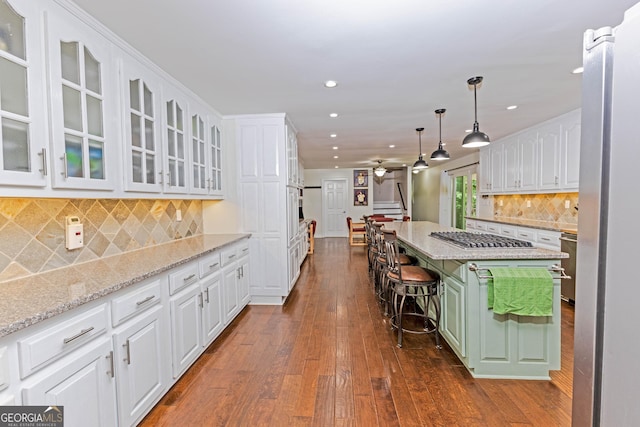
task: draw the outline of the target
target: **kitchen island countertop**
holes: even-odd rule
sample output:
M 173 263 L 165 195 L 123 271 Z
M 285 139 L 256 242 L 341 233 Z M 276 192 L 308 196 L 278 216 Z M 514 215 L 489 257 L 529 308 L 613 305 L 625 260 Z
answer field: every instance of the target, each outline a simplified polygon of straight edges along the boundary
M 195 236 L 100 259 L 82 263 L 0 283 L 0 337 L 7 335 L 127 287 L 233 243 L 244 238 L 248 238 L 251 234 L 241 233 L 239 234 L 216 234 Z
M 430 236 L 431 232 L 452 231 L 462 231 L 451 227 L 442 226 L 436 223 L 421 221 L 409 221 L 407 222 L 395 222 L 385 223 L 384 229 L 396 230 L 398 239 L 434 260 L 488 260 L 511 259 L 551 259 L 568 258 L 568 254 L 557 251 L 539 248 L 491 248 L 473 249 L 463 248 Z

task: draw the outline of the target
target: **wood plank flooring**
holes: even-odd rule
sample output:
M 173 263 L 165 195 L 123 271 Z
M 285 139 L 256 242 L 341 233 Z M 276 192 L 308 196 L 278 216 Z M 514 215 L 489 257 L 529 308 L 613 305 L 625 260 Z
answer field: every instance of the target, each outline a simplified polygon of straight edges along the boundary
M 395 335 L 374 296 L 367 272 L 366 247 L 349 247 L 345 238 L 316 239 L 315 253 L 307 258 L 296 286 L 284 306 L 248 306 L 143 420 L 140 426 L 500 426 L 571 426 L 571 410 L 573 359 L 573 307 L 562 303 L 562 369 L 553 373 L 551 381 L 490 380 L 473 378 L 445 343 L 443 350 L 436 350 L 434 336 L 417 336 L 406 334 L 403 349 L 397 348 Z

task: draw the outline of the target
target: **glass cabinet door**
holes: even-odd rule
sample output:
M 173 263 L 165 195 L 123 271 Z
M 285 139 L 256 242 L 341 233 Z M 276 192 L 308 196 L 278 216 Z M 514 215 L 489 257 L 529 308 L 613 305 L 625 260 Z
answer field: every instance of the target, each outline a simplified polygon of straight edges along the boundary
M 222 151 L 221 134 L 219 126 L 213 124 L 210 128 L 210 146 L 209 191 L 211 195 L 222 195 Z
M 163 173 L 163 191 L 169 193 L 188 193 L 187 172 L 187 161 L 188 157 L 187 137 L 186 104 L 179 93 L 165 86 L 163 90 L 165 115 L 164 119 L 165 157 Z
M 71 17 L 64 11 L 55 9 L 48 13 L 49 25 L 50 65 L 52 101 L 51 109 L 54 158 L 54 186 L 64 188 L 113 189 L 112 178 L 109 174 L 110 163 L 118 148 L 114 137 L 117 132 L 117 119 L 113 79 L 115 75 L 108 42 L 92 30 Z
M 122 61 L 122 86 L 124 91 L 123 102 L 125 129 L 126 153 L 125 190 L 130 191 L 159 192 L 162 190 L 161 161 L 161 125 L 160 80 L 153 72 L 145 68 L 134 59 L 127 56 Z
M 192 172 L 191 193 L 208 194 L 207 169 L 207 146 L 209 141 L 209 137 L 206 131 L 205 120 L 201 114 L 193 114 L 191 118 L 191 166 Z
M 46 125 L 45 121 L 43 85 L 44 78 L 43 67 L 40 57 L 41 47 L 40 41 L 39 12 L 33 2 L 18 2 L 14 5 L 6 0 L 0 0 L 0 183 L 8 185 L 27 186 L 45 186 L 47 182 L 48 167 L 45 146 Z

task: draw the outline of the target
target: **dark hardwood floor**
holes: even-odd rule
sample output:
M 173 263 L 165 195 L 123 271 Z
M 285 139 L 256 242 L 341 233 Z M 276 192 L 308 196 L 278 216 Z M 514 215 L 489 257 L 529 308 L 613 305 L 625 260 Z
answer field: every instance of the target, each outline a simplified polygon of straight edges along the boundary
M 140 425 L 145 426 L 485 426 L 571 426 L 571 412 L 573 359 L 573 307 L 562 303 L 562 370 L 553 373 L 552 381 L 530 381 L 474 379 L 448 347 L 436 350 L 433 335 L 406 335 L 403 349 L 396 348 L 396 339 L 374 296 L 367 272 L 366 247 L 349 247 L 346 238 L 316 239 L 315 253 L 307 257 L 295 288 L 284 306 L 248 306 L 156 406 Z

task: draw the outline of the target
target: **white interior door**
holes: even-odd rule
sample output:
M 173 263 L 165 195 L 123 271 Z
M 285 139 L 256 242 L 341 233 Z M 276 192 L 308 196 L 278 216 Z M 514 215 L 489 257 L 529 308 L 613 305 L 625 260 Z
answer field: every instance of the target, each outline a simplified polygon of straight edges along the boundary
M 323 198 L 322 202 L 324 223 L 323 232 L 323 237 L 344 237 L 348 236 L 346 218 L 348 195 L 347 196 L 348 186 L 347 179 L 336 179 L 334 180 L 323 180 L 322 186 L 323 192 Z

